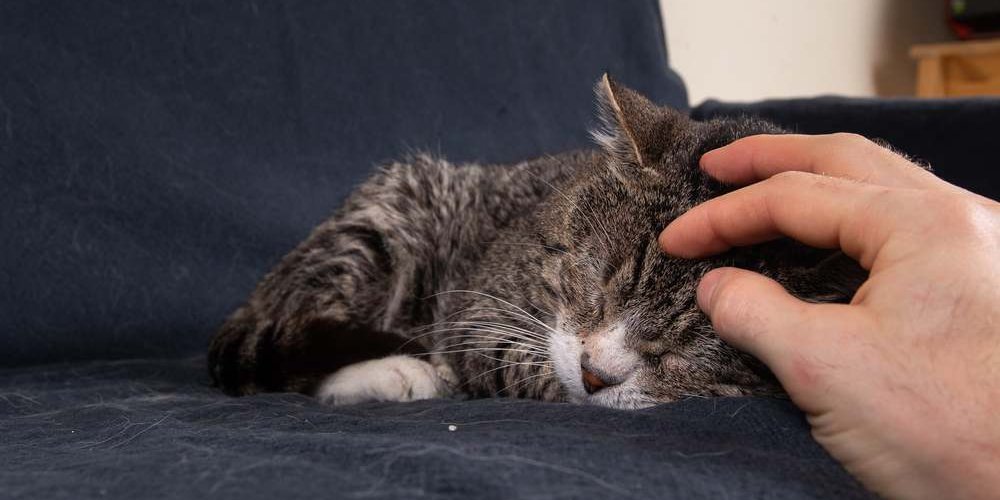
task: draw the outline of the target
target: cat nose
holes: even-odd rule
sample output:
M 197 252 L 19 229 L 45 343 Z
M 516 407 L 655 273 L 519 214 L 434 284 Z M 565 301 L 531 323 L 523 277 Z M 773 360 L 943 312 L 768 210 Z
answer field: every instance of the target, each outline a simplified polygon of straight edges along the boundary
M 585 367 L 581 366 L 582 375 L 582 379 L 585 391 L 589 394 L 592 394 L 601 389 L 607 387 L 608 384 L 600 377 L 596 374 L 586 369 Z
M 581 357 L 581 372 L 583 385 L 585 390 L 588 394 L 592 394 L 600 390 L 609 386 L 615 385 L 620 382 L 612 379 L 608 374 L 592 366 L 590 362 L 590 356 L 585 352 Z

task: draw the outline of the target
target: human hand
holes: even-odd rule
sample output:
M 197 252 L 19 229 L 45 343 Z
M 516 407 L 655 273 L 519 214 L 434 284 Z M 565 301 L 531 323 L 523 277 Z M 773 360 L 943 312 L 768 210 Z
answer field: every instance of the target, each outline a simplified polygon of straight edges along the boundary
M 814 247 L 839 248 L 871 272 L 849 304 L 808 304 L 789 295 L 778 283 L 749 271 L 723 267 L 705 275 L 698 289 L 698 303 L 723 339 L 759 358 L 771 368 L 796 404 L 806 413 L 815 439 L 867 487 L 885 496 L 903 498 L 995 498 L 1000 495 L 1000 204 L 947 183 L 896 154 L 856 135 L 839 134 L 824 136 L 751 136 L 702 156 L 701 168 L 725 183 L 752 184 L 698 206 L 672 222 L 660 235 L 661 248 L 677 257 L 696 258 L 786 235 Z

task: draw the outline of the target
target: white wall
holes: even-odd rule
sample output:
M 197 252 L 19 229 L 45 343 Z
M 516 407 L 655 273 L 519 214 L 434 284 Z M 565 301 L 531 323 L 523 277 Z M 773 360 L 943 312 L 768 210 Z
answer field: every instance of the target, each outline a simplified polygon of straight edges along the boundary
M 690 103 L 696 104 L 707 98 L 747 101 L 773 97 L 790 97 L 832 94 L 855 96 L 890 95 L 909 95 L 913 94 L 915 66 L 909 58 L 908 49 L 912 43 L 950 39 L 944 20 L 944 3 L 939 0 L 660 0 L 667 34 L 671 63 L 688 84 Z

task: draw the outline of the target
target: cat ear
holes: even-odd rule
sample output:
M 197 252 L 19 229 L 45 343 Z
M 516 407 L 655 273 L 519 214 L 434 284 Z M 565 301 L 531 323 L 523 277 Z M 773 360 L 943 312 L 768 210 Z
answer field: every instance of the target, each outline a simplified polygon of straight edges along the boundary
M 591 132 L 594 139 L 611 155 L 623 163 L 649 168 L 674 138 L 681 120 L 687 119 L 677 111 L 658 106 L 640 94 L 619 84 L 606 73 L 596 85 L 596 92 L 602 128 Z

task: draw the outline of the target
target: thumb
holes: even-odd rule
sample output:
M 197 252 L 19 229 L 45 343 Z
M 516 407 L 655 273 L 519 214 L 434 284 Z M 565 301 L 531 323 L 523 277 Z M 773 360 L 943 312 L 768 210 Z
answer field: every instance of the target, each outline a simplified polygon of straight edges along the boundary
M 792 350 L 801 350 L 803 338 L 808 332 L 806 326 L 810 305 L 792 296 L 778 282 L 753 272 L 735 268 L 718 268 L 707 273 L 702 279 L 697 291 L 698 305 L 710 319 L 718 335 L 730 344 L 755 356 L 777 372 L 782 371 L 779 365 L 788 358 L 787 354 Z

